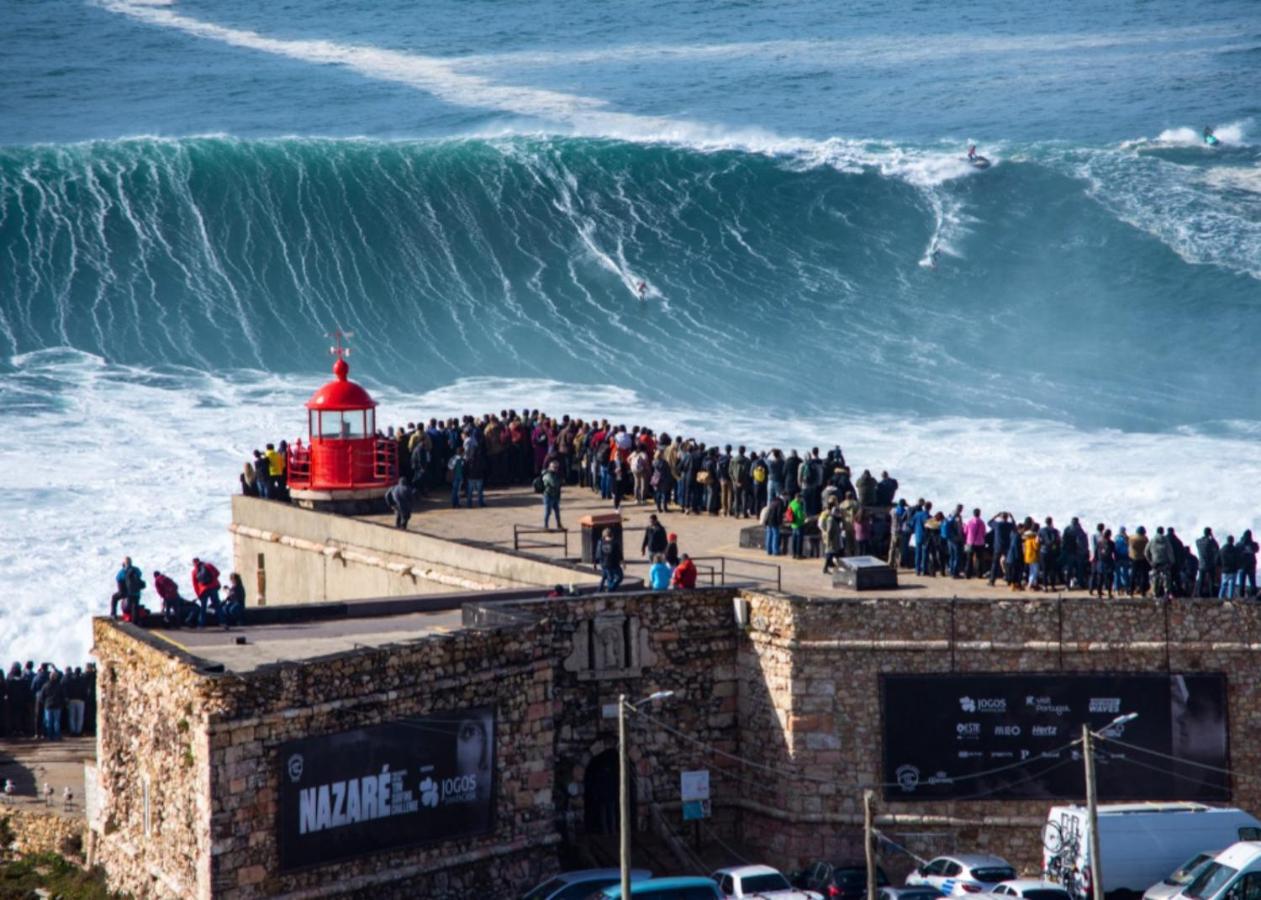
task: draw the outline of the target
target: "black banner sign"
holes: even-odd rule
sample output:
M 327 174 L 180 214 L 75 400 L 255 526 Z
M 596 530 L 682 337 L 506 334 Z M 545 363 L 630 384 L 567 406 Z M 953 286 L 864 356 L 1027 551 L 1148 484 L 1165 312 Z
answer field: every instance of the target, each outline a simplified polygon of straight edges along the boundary
M 1222 770 L 1229 768 L 1226 679 L 1222 674 L 1153 674 L 1077 675 L 1058 673 L 919 676 L 887 675 L 881 678 L 884 724 L 884 780 L 886 800 L 1077 799 L 1084 797 L 1084 778 L 1079 747 L 1070 744 L 1080 738 L 1083 722 L 1097 732 L 1121 715 L 1137 712 L 1138 718 L 1111 731 L 1117 739 L 1165 756 L 1144 753 L 1109 741 L 1097 742 L 1096 775 L 1101 800 L 1229 800 L 1229 777 Z
M 323 864 L 392 848 L 488 833 L 494 826 L 494 711 L 488 707 L 451 712 L 286 743 L 280 748 L 279 847 L 282 870 Z

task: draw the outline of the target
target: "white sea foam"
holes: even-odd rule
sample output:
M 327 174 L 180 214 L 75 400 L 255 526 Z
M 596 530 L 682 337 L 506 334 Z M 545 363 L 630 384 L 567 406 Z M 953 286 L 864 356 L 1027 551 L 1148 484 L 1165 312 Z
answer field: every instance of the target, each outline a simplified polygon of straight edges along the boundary
M 1252 170 L 1243 167 L 1209 168 L 1172 159 L 1132 146 L 1067 153 L 1065 159 L 1070 171 L 1090 184 L 1090 193 L 1124 222 L 1157 238 L 1190 264 L 1213 264 L 1261 280 L 1261 226 L 1252 192 Z M 1229 128 L 1240 140 L 1246 135 L 1246 123 L 1236 123 Z
M 6 615 L 0 617 L 0 650 L 14 658 L 80 662 L 90 647 L 89 616 L 105 612 L 120 557 L 131 554 L 150 580 L 153 569 L 170 571 L 186 591 L 191 557 L 202 556 L 230 569 L 229 504 L 243 459 L 268 440 L 298 436 L 304 424 L 302 404 L 323 377 L 274 376 L 252 371 L 210 374 L 193 370 L 149 370 L 116 366 L 76 351 L 52 350 L 17 357 L 0 386 L 4 415 L 0 453 L 7 462 L 0 483 L 0 569 L 7 577 Z M 1033 515 L 1080 515 L 1086 523 L 1176 524 L 1188 539 L 1205 524 L 1227 534 L 1261 526 L 1250 487 L 1261 482 L 1259 423 L 1220 423 L 1212 434 L 1189 427 L 1168 435 L 1086 431 L 1046 422 L 944 418 L 909 421 L 894 416 L 819 420 L 787 417 L 777 411 L 725 407 L 697 409 L 647 400 L 624 387 L 519 379 L 471 378 L 420 395 L 372 386 L 382 424 L 495 409 L 527 401 L 550 411 L 636 422 L 706 439 L 797 449 L 841 443 L 852 465 L 893 471 L 906 495 Z
M 489 70 L 626 63 L 667 62 L 679 60 L 721 62 L 734 59 L 763 59 L 779 63 L 835 67 L 849 64 L 884 65 L 1007 54 L 1061 56 L 1066 53 L 1131 47 L 1234 36 L 1233 30 L 1217 25 L 1078 35 L 1058 33 L 1015 35 L 979 35 L 974 32 L 917 36 L 913 41 L 901 37 L 863 36 L 841 39 L 779 39 L 696 44 L 630 43 L 612 47 L 569 49 L 538 49 L 466 55 L 452 58 L 461 68 Z M 1221 47 L 1206 47 L 1187 51 L 1206 54 L 1220 52 Z

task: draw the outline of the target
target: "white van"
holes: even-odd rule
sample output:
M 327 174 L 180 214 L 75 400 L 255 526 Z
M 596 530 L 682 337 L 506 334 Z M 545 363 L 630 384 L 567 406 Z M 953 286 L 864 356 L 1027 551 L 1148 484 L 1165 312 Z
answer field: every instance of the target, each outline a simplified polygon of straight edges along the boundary
M 1100 851 L 1103 856 L 1104 896 L 1119 892 L 1137 897 L 1195 853 L 1241 841 L 1261 839 L 1261 820 L 1237 808 L 1215 808 L 1197 802 L 1107 804 L 1099 805 Z M 1079 897 L 1090 894 L 1090 840 L 1086 806 L 1051 806 L 1043 834 L 1044 845 L 1043 870 L 1049 879 L 1059 882 Z
M 1244 841 L 1235 844 L 1220 853 L 1179 895 L 1180 900 L 1211 900 L 1216 897 L 1222 900 L 1261 900 L 1261 841 Z

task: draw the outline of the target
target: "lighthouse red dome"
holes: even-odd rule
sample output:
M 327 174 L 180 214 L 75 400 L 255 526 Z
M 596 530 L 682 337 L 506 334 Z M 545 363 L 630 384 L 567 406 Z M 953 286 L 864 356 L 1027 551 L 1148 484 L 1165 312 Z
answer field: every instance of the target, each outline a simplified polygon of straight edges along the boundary
M 333 411 L 360 410 L 373 409 L 378 405 L 363 387 L 348 379 L 349 366 L 344 358 L 338 357 L 333 365 L 334 380 L 327 383 L 314 393 L 305 406 L 310 410 Z

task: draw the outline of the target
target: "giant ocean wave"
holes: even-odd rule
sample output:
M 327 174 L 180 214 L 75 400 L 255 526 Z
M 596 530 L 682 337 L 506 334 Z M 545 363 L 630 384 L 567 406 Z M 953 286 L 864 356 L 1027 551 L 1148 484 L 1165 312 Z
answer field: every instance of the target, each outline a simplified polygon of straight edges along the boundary
M 1261 270 L 1261 232 L 1247 178 L 1258 162 L 1246 146 L 1229 155 L 1168 158 L 1127 147 L 1006 146 L 991 170 L 974 172 L 952 145 L 907 147 L 876 141 L 787 142 L 759 150 L 569 137 L 518 136 L 425 141 L 193 138 L 0 148 L 0 344 L 16 355 L 65 346 L 130 365 L 310 372 L 334 326 L 357 331 L 361 373 L 404 390 L 425 390 L 471 375 L 621 384 L 650 398 L 699 404 L 711 399 L 819 413 L 1044 417 L 1076 424 L 1162 429 L 1220 419 L 1261 419 L 1255 392 L 1232 389 L 1252 348 L 1236 317 L 1253 303 Z

